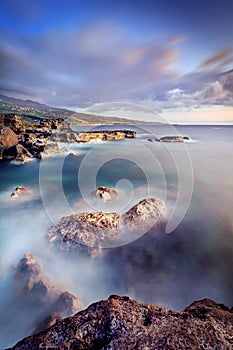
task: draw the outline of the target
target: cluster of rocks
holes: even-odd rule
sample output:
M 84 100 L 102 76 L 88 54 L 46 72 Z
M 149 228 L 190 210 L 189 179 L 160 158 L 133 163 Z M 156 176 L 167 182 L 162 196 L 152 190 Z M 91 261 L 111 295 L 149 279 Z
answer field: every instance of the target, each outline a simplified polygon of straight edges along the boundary
M 38 125 L 28 125 L 24 124 L 20 117 L 16 115 L 12 114 L 0 114 L 0 160 L 16 160 L 22 163 L 25 163 L 33 157 L 41 158 L 42 155 L 45 151 L 49 144 L 56 144 L 52 139 L 53 131 L 58 129 L 58 127 L 64 120 L 61 118 L 51 120 L 47 119 L 41 120 Z
M 177 142 L 179 143 L 189 140 L 189 137 L 185 136 L 163 136 L 165 137 L 157 138 L 149 138 L 148 141 L 153 142 Z
M 27 187 L 21 186 L 17 186 L 19 187 L 16 187 L 14 191 L 11 194 L 11 198 L 18 198 L 20 196 L 30 193 L 30 191 Z
M 85 308 L 80 299 L 66 291 L 64 292 L 59 288 L 55 287 L 48 277 L 44 275 L 41 264 L 32 253 L 28 252 L 24 256 L 15 267 L 14 282 L 14 289 L 17 294 L 17 298 L 19 298 L 25 310 L 34 310 L 34 312 L 39 314 L 39 319 L 36 319 L 36 324 L 31 325 L 31 333 L 37 333 L 37 332 L 47 328 L 56 322 L 56 321 L 72 315 Z
M 50 246 L 52 246 L 62 251 L 81 253 L 92 257 L 96 257 L 102 254 L 105 247 L 114 246 L 126 237 L 128 233 L 133 234 L 136 238 L 138 232 L 145 232 L 159 221 L 165 213 L 165 203 L 159 199 L 152 198 L 148 198 L 142 200 L 128 211 L 121 215 L 115 212 L 110 213 L 100 212 L 87 212 L 79 213 L 64 217 L 61 220 L 58 224 L 51 227 L 48 232 L 48 238 Z
M 77 137 L 77 142 L 82 143 L 94 141 L 104 141 L 121 140 L 127 138 L 135 138 L 136 136 L 136 132 L 131 130 L 120 130 L 112 131 L 105 130 L 101 131 L 80 132 L 79 133 Z
M 172 350 L 183 349 L 233 349 L 233 310 L 223 305 L 207 299 L 195 302 L 191 305 L 181 312 L 159 307 L 155 305 L 139 303 L 126 297 L 122 297 L 113 295 L 107 300 L 98 302 L 90 306 L 86 309 L 69 318 L 56 322 L 56 324 L 44 331 L 36 335 L 26 338 L 15 345 L 12 349 L 16 350 L 35 349 L 59 349 L 102 350 L 106 349 L 110 350 L 117 349 L 168 349 Z

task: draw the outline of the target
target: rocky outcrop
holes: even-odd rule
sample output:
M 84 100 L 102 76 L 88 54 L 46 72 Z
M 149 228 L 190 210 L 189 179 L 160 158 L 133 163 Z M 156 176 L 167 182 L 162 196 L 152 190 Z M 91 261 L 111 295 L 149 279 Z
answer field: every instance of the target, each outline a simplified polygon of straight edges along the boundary
M 19 134 L 25 131 L 26 127 L 25 125 L 19 116 L 14 114 L 0 114 L 0 126 L 5 126 L 10 128 L 14 133 Z
M 121 140 L 127 138 L 135 138 L 136 136 L 136 132 L 131 130 L 122 130 L 110 131 L 105 130 L 101 131 L 97 131 L 83 132 L 79 132 L 77 136 L 77 142 L 83 143 L 87 142 L 96 141 L 102 141 Z
M 148 198 L 141 201 L 128 211 L 122 215 L 114 212 L 113 213 L 95 212 L 87 212 L 79 213 L 68 216 L 62 218 L 59 224 L 51 227 L 48 232 L 48 239 L 51 246 L 63 251 L 77 253 L 86 255 L 96 257 L 102 254 L 103 248 L 117 244 L 120 240 L 124 239 L 124 233 L 129 233 L 137 235 L 138 231 L 143 230 L 146 232 L 151 226 L 156 224 L 160 218 L 164 215 L 165 209 L 165 203 L 159 199 L 152 198 Z
M 5 148 L 11 147 L 17 144 L 18 142 L 18 136 L 14 133 L 15 132 L 8 127 L 6 126 L 0 126 L 0 146 L 4 147 Z
M 67 291 L 63 292 L 52 284 L 48 277 L 43 274 L 42 266 L 36 257 L 31 253 L 26 253 L 24 256 L 15 267 L 14 282 L 15 291 L 17 292 L 17 297 L 20 301 L 24 313 L 30 312 L 30 310 L 34 310 L 34 314 L 39 316 L 35 318 L 35 325 L 31 326 L 30 334 L 35 333 L 47 327 L 57 320 L 73 315 L 84 308 L 84 306 L 80 299 Z
M 117 197 L 118 195 L 116 190 L 109 188 L 108 188 L 104 186 L 99 186 L 97 190 L 95 192 L 96 197 L 102 199 L 104 201 L 114 201 Z
M 66 349 L 92 350 L 139 349 L 161 349 L 165 350 L 190 349 L 232 349 L 233 345 L 233 312 L 223 305 L 207 299 L 196 302 L 181 312 L 169 310 L 155 305 L 139 303 L 126 297 L 110 296 L 108 300 L 98 302 L 90 306 L 85 310 L 80 312 L 74 316 L 61 321 L 57 321 L 55 325 L 36 335 L 26 338 L 15 345 L 12 349 L 17 350 L 35 349 L 34 350 L 45 348 L 65 350 Z
M 189 140 L 189 137 L 185 136 L 163 136 L 165 137 L 157 138 L 149 138 L 148 141 L 153 142 L 177 142 L 179 143 Z

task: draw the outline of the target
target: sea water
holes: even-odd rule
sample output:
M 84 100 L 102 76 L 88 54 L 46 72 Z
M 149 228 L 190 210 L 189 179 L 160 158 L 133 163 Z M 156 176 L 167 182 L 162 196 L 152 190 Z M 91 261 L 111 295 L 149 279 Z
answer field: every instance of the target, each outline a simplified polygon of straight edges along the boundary
M 13 267 L 22 257 L 25 252 L 31 251 L 42 261 L 45 273 L 56 285 L 77 295 L 87 305 L 94 301 L 106 298 L 111 294 L 126 294 L 140 301 L 153 303 L 175 309 L 181 309 L 195 300 L 207 297 L 232 307 L 233 303 L 233 175 L 233 126 L 166 126 L 158 125 L 126 126 L 114 126 L 115 129 L 129 129 L 137 131 L 137 138 L 95 143 L 66 145 L 66 152 L 40 161 L 36 159 L 24 165 L 17 166 L 7 162 L 0 163 L 0 276 L 1 280 L 0 293 L 0 309 L 4 311 L 1 321 L 1 347 L 11 345 L 25 335 L 23 327 L 20 331 L 19 323 L 24 323 L 19 314 L 12 320 L 15 305 L 10 310 L 8 302 L 15 296 L 11 281 Z M 122 246 L 107 247 L 106 257 L 95 260 L 74 258 L 70 259 L 49 249 L 45 234 L 51 225 L 58 223 L 62 216 L 69 215 L 75 212 L 100 210 L 125 212 L 141 199 L 147 197 L 158 197 L 165 201 L 168 208 L 163 228 L 148 235 L 143 233 Z M 104 203 L 96 199 L 93 192 L 100 185 L 117 189 L 120 195 L 119 200 L 113 203 Z M 147 140 L 175 134 L 187 136 L 191 139 L 184 143 L 164 143 Z M 29 190 L 29 195 L 11 199 L 11 194 L 17 186 L 26 186 Z M 111 130 L 113 125 L 95 128 Z

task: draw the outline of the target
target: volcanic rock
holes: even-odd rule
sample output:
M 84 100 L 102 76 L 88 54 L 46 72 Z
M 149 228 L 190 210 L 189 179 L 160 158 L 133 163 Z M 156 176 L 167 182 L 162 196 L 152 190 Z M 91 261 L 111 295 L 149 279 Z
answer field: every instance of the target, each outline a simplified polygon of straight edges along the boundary
M 114 296 L 110 296 L 108 300 L 98 302 L 90 306 L 85 310 L 78 313 L 75 316 L 56 322 L 53 326 L 38 334 L 24 339 L 16 344 L 12 349 L 17 350 L 36 349 L 58 349 L 63 350 L 68 349 L 91 350 L 107 350 L 161 349 L 165 350 L 190 349 L 220 349 L 225 350 L 233 348 L 233 313 L 227 307 L 210 300 L 206 299 L 197 302 L 181 312 L 175 311 L 149 304 L 143 304 L 125 297 Z M 204 316 L 200 318 L 199 309 Z M 198 310 L 197 314 L 194 310 Z
M 14 131 L 9 128 L 10 127 L 4 126 L 0 126 L 0 145 L 4 147 L 10 147 L 16 145 L 18 142 L 18 137 L 14 132 Z
M 115 245 L 120 242 L 121 239 L 124 239 L 124 232 L 125 230 L 136 235 L 141 229 L 146 232 L 157 223 L 160 218 L 164 215 L 165 207 L 165 203 L 159 199 L 152 198 L 148 198 L 142 200 L 127 212 L 122 215 L 115 212 L 111 213 L 97 212 L 87 212 L 79 213 L 68 216 L 62 218 L 59 224 L 51 227 L 48 232 L 48 237 L 50 245 L 63 251 L 70 252 L 76 252 L 93 257 L 96 257 L 102 254 L 104 248 Z
M 116 199 L 118 194 L 117 195 L 117 191 L 113 189 L 102 186 L 99 186 L 97 190 L 96 189 L 95 194 L 97 198 L 101 198 L 104 201 L 112 201 Z

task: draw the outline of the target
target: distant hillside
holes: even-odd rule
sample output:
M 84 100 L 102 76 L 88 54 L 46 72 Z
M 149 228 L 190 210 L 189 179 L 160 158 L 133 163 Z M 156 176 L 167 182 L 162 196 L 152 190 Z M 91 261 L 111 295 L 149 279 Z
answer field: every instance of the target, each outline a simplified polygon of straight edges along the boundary
M 0 113 L 13 113 L 17 114 L 25 119 L 29 121 L 32 120 L 47 118 L 51 119 L 56 118 L 61 118 L 68 119 L 69 122 L 74 125 L 93 125 L 104 124 L 102 125 L 111 124 L 140 124 L 145 123 L 144 121 L 132 120 L 124 118 L 112 117 L 108 117 L 97 115 L 92 114 L 78 113 L 70 110 L 59 108 L 51 107 L 34 101 L 18 99 L 0 94 Z

